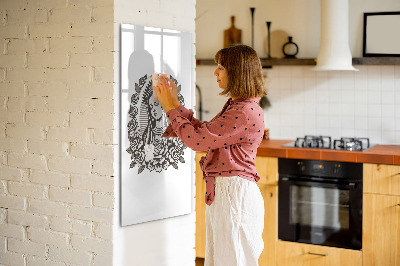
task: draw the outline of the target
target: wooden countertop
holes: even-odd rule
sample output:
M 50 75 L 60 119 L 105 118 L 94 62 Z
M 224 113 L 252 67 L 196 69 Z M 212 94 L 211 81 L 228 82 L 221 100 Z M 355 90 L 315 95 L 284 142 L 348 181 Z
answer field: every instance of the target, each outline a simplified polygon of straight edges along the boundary
M 282 147 L 283 144 L 294 142 L 294 140 L 263 140 L 257 151 L 257 156 L 263 156 L 283 158 L 318 160 L 365 163 L 385 164 L 394 165 L 400 165 L 400 145 L 376 145 L 369 149 L 362 152 L 352 151 L 330 150 L 306 148 L 302 148 Z

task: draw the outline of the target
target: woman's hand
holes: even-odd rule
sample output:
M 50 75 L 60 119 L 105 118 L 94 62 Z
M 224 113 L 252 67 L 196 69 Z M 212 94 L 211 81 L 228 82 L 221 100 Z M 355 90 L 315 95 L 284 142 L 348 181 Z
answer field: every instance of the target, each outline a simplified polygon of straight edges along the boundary
M 165 77 L 169 83 L 171 87 L 171 92 L 172 102 L 175 108 L 178 108 L 180 104 L 177 94 L 178 94 L 178 89 L 176 85 L 172 80 L 165 76 Z
M 168 78 L 164 76 L 160 76 L 161 82 L 157 83 L 159 84 L 154 89 L 157 95 L 157 97 L 161 105 L 165 112 L 166 114 L 170 109 L 175 109 L 173 97 L 171 94 L 171 91 L 169 83 Z M 172 82 L 171 84 L 174 82 L 170 81 Z

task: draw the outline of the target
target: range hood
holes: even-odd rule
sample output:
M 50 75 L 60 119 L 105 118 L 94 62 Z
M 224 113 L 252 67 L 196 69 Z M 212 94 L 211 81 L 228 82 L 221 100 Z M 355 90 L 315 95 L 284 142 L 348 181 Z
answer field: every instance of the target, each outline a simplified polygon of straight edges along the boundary
M 320 46 L 317 60 L 317 64 L 314 70 L 319 71 L 344 70 L 359 71 L 352 66 L 352 57 L 349 45 L 349 15 L 348 0 L 321 0 L 321 31 Z

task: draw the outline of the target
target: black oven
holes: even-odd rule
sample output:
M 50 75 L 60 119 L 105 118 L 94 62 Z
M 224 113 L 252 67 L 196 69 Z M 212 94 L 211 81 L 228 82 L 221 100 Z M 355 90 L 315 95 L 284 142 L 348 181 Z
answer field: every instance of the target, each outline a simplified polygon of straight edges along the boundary
M 282 240 L 328 246 L 360 250 L 362 246 L 362 181 L 363 170 L 361 163 L 308 160 L 287 159 L 279 158 L 278 163 L 279 180 L 278 209 L 278 238 Z

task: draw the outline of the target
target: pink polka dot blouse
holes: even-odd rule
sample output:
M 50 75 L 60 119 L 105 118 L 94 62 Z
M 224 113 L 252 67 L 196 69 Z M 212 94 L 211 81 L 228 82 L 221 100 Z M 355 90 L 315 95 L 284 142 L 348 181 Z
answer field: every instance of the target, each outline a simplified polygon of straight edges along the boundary
M 207 154 L 201 158 L 200 165 L 206 185 L 205 203 L 210 206 L 214 199 L 215 194 L 214 187 L 214 181 L 216 176 L 239 176 L 248 180 L 256 182 L 260 179 L 254 160 L 256 156 L 257 149 L 262 141 L 265 127 L 263 110 L 258 104 L 260 97 L 255 97 L 246 99 L 235 99 L 229 98 L 221 111 L 212 120 L 203 122 L 193 117 L 193 112 L 180 105 L 178 109 L 173 109 L 167 112 L 167 116 L 171 122 L 161 137 L 179 137 L 184 143 L 188 147 L 196 151 L 207 151 Z

